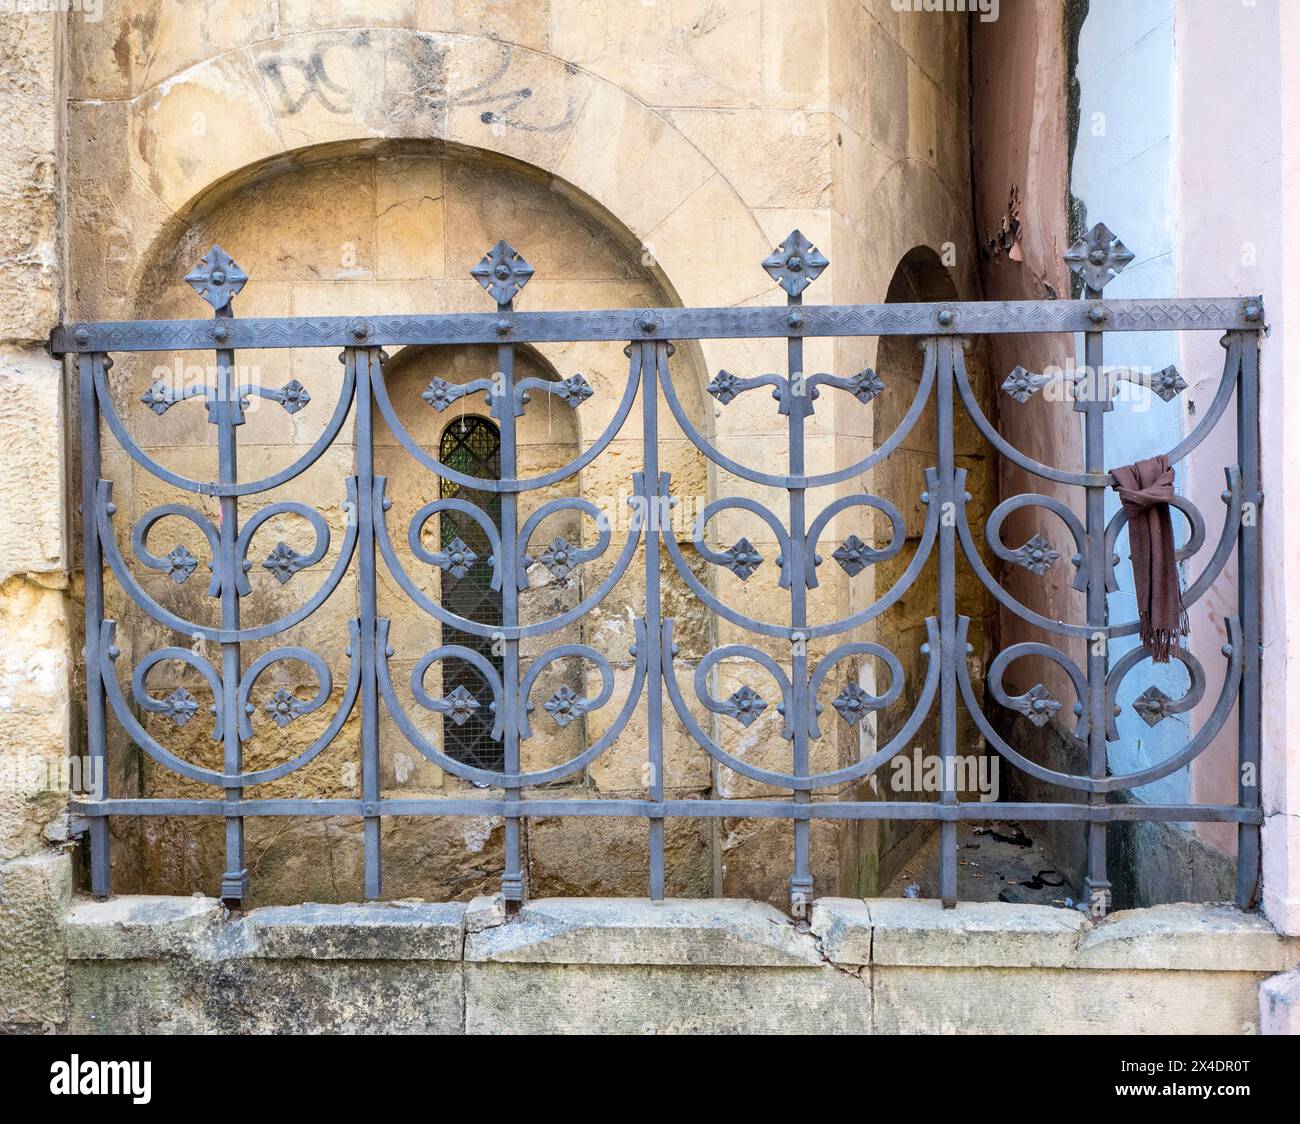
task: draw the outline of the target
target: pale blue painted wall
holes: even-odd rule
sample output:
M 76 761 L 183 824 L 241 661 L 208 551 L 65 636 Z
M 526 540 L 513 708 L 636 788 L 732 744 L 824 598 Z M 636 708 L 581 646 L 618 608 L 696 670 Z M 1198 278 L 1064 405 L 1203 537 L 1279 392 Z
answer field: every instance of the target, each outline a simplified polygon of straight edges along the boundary
M 1173 0 L 1092 0 L 1079 41 L 1080 123 L 1071 173 L 1071 191 L 1086 207 L 1087 226 L 1102 220 L 1137 255 L 1125 272 L 1106 287 L 1106 297 L 1175 297 L 1173 139 L 1174 38 Z M 1172 755 L 1186 742 L 1189 730 L 1185 716 L 1170 716 L 1152 729 L 1130 709 L 1133 698 L 1152 683 L 1175 699 L 1185 692 L 1187 678 L 1181 663 L 1161 667 L 1143 664 L 1129 674 L 1118 697 L 1120 742 L 1111 749 L 1111 770 L 1125 773 Z M 1107 468 L 1131 462 L 1171 448 L 1182 436 L 1182 396 L 1167 404 L 1156 397 L 1127 386 L 1128 400 L 1118 400 L 1107 420 Z M 1177 339 L 1170 333 L 1116 334 L 1107 337 L 1105 364 L 1149 366 L 1156 371 L 1177 360 Z M 1117 575 L 1121 589 L 1109 597 L 1110 618 L 1119 622 L 1136 616 L 1126 534 L 1117 547 L 1122 560 Z M 1136 791 L 1139 798 L 1152 802 L 1185 802 L 1190 796 L 1186 769 Z M 1112 663 L 1138 643 L 1134 637 L 1112 644 Z M 1108 516 L 1120 508 L 1117 496 L 1108 495 Z M 1175 514 L 1175 534 L 1185 535 L 1185 522 Z M 1081 362 L 1082 339 L 1077 344 Z

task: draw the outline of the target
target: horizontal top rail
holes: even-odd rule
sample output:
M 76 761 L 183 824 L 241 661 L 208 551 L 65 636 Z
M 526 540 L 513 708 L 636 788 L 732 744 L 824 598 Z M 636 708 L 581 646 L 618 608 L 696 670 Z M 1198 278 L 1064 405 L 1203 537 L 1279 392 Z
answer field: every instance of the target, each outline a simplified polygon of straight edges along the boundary
M 470 313 L 358 317 L 233 318 L 76 323 L 55 328 L 50 348 L 55 355 L 90 352 L 442 344 L 763 338 L 839 336 L 942 335 L 1108 331 L 1242 330 L 1264 326 L 1264 304 L 1259 296 L 1176 299 L 921 303 L 697 308 L 613 309 L 609 310 Z

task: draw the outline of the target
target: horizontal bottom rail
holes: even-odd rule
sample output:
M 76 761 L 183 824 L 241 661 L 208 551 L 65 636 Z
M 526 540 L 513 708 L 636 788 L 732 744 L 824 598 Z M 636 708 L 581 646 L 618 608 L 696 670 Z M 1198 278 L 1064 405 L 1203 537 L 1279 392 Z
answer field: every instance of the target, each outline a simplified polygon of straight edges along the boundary
M 823 819 L 842 820 L 909 820 L 947 822 L 1010 820 L 1108 823 L 1138 821 L 1263 823 L 1262 809 L 1224 805 L 958 802 L 816 802 L 800 804 L 773 800 L 669 800 L 661 802 L 630 799 L 589 800 L 525 799 L 510 802 L 499 798 L 469 799 L 257 799 L 234 802 L 188 798 L 143 798 L 72 802 L 73 812 L 90 817 L 190 815 L 228 817 L 292 816 L 313 817 L 434 816 L 590 817 Z

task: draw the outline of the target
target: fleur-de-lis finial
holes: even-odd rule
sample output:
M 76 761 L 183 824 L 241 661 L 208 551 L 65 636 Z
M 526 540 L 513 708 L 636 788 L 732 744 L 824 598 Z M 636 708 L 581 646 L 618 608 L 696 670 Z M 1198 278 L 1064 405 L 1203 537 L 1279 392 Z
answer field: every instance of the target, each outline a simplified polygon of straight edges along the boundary
M 797 296 L 828 267 L 830 261 L 797 229 L 790 233 L 762 263 L 764 268 L 790 296 Z
M 499 305 L 507 304 L 520 292 L 534 273 L 533 267 L 511 246 L 505 240 L 500 240 L 469 273 L 488 291 Z
M 1089 289 L 1099 292 L 1133 260 L 1135 256 L 1104 223 L 1098 223 L 1062 256 L 1073 273 L 1080 277 Z
M 209 251 L 184 279 L 217 311 L 225 309 L 248 281 L 248 276 L 219 245 L 214 244 Z

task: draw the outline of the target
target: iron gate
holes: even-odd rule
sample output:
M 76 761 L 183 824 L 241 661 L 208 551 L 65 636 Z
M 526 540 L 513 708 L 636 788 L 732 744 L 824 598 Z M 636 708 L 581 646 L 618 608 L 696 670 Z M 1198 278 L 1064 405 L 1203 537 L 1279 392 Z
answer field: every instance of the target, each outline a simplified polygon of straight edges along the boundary
M 648 821 L 649 894 L 664 896 L 666 817 L 782 818 L 793 822 L 792 903 L 797 911 L 812 897 L 808 834 L 813 818 L 928 820 L 940 823 L 942 900 L 955 902 L 958 822 L 999 819 L 1083 821 L 1087 832 L 1087 895 L 1098 913 L 1107 907 L 1106 825 L 1129 820 L 1237 823 L 1239 905 L 1253 902 L 1259 862 L 1260 793 L 1258 337 L 1265 323 L 1261 299 L 1102 300 L 1102 289 L 1133 256 L 1100 224 L 1065 256 L 1085 287 L 1083 300 L 806 306 L 802 294 L 829 262 L 796 230 L 762 264 L 787 295 L 786 306 L 518 313 L 512 303 L 534 270 L 502 241 L 470 272 L 496 301 L 495 313 L 339 318 L 235 318 L 231 303 L 248 278 L 218 246 L 185 278 L 215 310 L 215 319 L 74 324 L 55 331 L 54 351 L 78 356 L 83 468 L 88 748 L 103 768 L 110 715 L 160 765 L 216 790 L 211 797 L 86 799 L 94 893 L 109 894 L 108 816 L 221 816 L 226 828 L 221 898 L 238 903 L 248 892 L 243 825 L 249 816 L 363 817 L 366 896 L 381 895 L 381 824 L 384 816 L 502 816 L 505 826 L 504 898 L 522 900 L 520 820 L 537 816 L 626 816 Z M 1105 425 L 1115 378 L 1140 382 L 1167 401 L 1185 385 L 1173 366 L 1155 374 L 1104 369 L 1102 348 L 1109 332 L 1222 331 L 1226 357 L 1216 397 L 1168 458 L 1177 463 L 1198 447 L 1236 399 L 1236 464 L 1227 465 L 1224 530 L 1185 595 L 1189 605 L 1202 597 L 1237 552 L 1238 612 L 1226 620 L 1224 684 L 1212 713 L 1174 756 L 1125 776 L 1108 772 L 1119 682 L 1143 660 L 1140 648 L 1112 660 L 1106 641 L 1137 634 L 1138 622 L 1107 620 L 1123 514 L 1106 520 Z M 1081 333 L 1084 359 L 1070 394 L 1084 430 L 1083 472 L 1041 464 L 1007 442 L 980 406 L 964 362 L 965 337 L 987 333 Z M 714 499 L 701 514 L 693 546 L 704 560 L 744 578 L 768 561 L 744 538 L 721 552 L 709 547 L 702 528 L 722 510 L 744 510 L 767 523 L 780 547 L 780 587 L 788 596 L 788 623 L 772 624 L 723 601 L 692 569 L 675 535 L 663 533 L 673 482 L 659 467 L 659 393 L 682 432 L 713 465 L 742 481 L 787 492 L 790 522 L 743 495 Z M 892 542 L 877 550 L 853 533 L 831 555 L 850 577 L 902 551 L 901 514 L 891 498 L 860 492 L 810 513 L 808 490 L 857 479 L 896 450 L 933 398 L 937 417 L 933 464 L 926 472 L 924 533 L 898 581 L 866 607 L 834 621 L 810 622 L 807 593 L 816 585 L 822 535 L 834 514 L 882 512 L 893 528 Z M 1083 621 L 1053 621 L 1015 600 L 981 559 L 954 450 L 954 417 L 962 410 L 996 452 L 1036 477 L 1081 490 L 1083 519 L 1054 497 L 1030 493 L 1004 499 L 987 517 L 983 537 L 997 558 L 1040 575 L 1063 561 L 1038 536 L 1014 550 L 998 532 L 1011 511 L 1034 505 L 1058 515 L 1075 539 L 1073 586 L 1087 597 Z M 610 550 L 607 523 L 594 543 L 530 543 L 542 515 L 564 510 L 600 515 L 585 499 L 550 500 L 520 526 L 520 495 L 571 477 L 604 453 L 640 397 L 645 468 L 631 479 L 633 517 L 613 569 L 553 619 L 522 624 L 519 601 L 532 562 L 564 575 Z M 889 390 L 875 372 L 804 374 L 803 340 L 820 336 L 918 336 L 925 357 L 919 388 L 895 432 L 855 465 L 816 474 L 806 470 L 804 429 L 822 391 L 851 395 L 864 405 Z M 240 527 L 238 501 L 294 480 L 336 440 L 350 410 L 355 413 L 356 473 L 344 481 L 349 515 L 337 561 L 319 589 L 279 621 L 243 625 L 250 537 L 274 514 L 301 515 L 316 531 L 315 549 L 305 555 L 280 543 L 263 564 L 283 581 L 326 556 L 330 534 L 318 511 L 299 502 L 270 503 Z M 1002 606 L 1042 631 L 1045 641 L 1008 646 L 987 669 L 990 702 L 1043 723 L 1063 706 L 1041 683 L 1020 696 L 1007 693 L 1001 675 L 1014 658 L 1051 659 L 1074 686 L 1076 720 L 1061 732 L 1088 760 L 1078 776 L 1049 768 L 1003 738 L 971 684 L 956 591 L 958 566 L 968 566 Z M 297 659 L 315 671 L 321 691 L 310 700 L 280 689 L 263 706 L 278 724 L 319 709 L 330 695 L 330 672 L 318 651 L 275 647 L 249 664 L 241 648 L 278 635 L 319 609 L 349 569 L 357 574 L 359 613 L 349 624 L 349 676 L 341 703 L 320 734 L 291 760 L 250 772 L 242 760 L 258 678 L 273 662 Z M 472 476 L 424 450 L 398 417 L 385 382 L 383 346 L 495 344 L 498 371 L 459 385 L 434 377 L 422 398 L 440 413 L 468 393 L 484 394 L 500 432 L 499 480 Z M 742 464 L 716 449 L 684 407 L 674 386 L 672 340 L 784 338 L 788 372 L 743 378 L 721 370 L 706 389 L 723 406 L 758 387 L 770 391 L 785 422 L 786 472 Z M 958 707 L 963 705 L 990 746 L 1017 769 L 1083 799 L 1033 803 L 961 801 L 947 772 L 937 801 L 813 800 L 815 791 L 866 777 L 901 751 L 936 706 L 943 759 L 955 756 Z M 521 478 L 515 422 L 538 393 L 577 410 L 594 391 L 585 379 L 515 379 L 516 348 L 551 341 L 627 341 L 628 379 L 610 425 L 561 470 Z M 293 414 L 311 399 L 296 379 L 277 390 L 237 382 L 238 349 L 343 347 L 343 387 L 320 439 L 291 465 L 260 480 L 240 478 L 237 435 L 250 394 L 272 400 Z M 193 480 L 159 463 L 132 436 L 114 402 L 110 353 L 214 350 L 215 382 L 181 390 L 157 383 L 143 397 L 157 415 L 190 397 L 202 397 L 218 437 L 218 478 Z M 499 596 L 499 621 L 472 620 L 423 592 L 398 559 L 388 525 L 384 477 L 376 475 L 372 429 L 377 410 L 409 456 L 447 487 L 418 512 L 407 534 L 414 557 L 453 580 L 477 565 Z M 430 742 L 394 693 L 388 621 L 377 614 L 376 580 L 381 568 L 447 635 L 474 638 L 421 654 L 410 687 L 420 706 L 454 724 L 485 715 L 500 756 L 480 764 Z M 847 658 L 872 657 L 889 671 L 889 688 L 874 696 L 850 679 L 834 699 L 835 719 L 855 726 L 908 692 L 912 713 L 887 743 L 838 770 L 813 772 L 809 745 L 824 734 L 816 692 Z M 562 644 L 521 660 L 521 644 L 558 632 L 600 603 L 641 554 L 645 608 L 636 622 L 632 690 L 618 702 L 607 658 L 588 644 Z M 1182 768 L 1209 745 L 1235 709 L 1242 780 L 1236 805 L 1151 804 L 1110 799 Z M 163 557 L 147 550 L 149 529 L 169 515 L 192 521 L 207 539 L 219 627 L 184 619 L 151 595 L 131 569 L 140 565 L 184 581 L 200 561 L 182 547 Z M 780 662 L 754 644 L 715 648 L 684 686 L 674 665 L 673 620 L 662 616 L 661 561 L 718 617 L 789 652 Z M 713 760 L 771 789 L 778 799 L 669 799 L 663 788 L 664 701 Z M 614 742 L 643 698 L 647 716 L 646 793 L 639 799 L 557 800 L 537 787 L 582 770 Z M 182 503 L 151 508 L 130 530 L 135 562 L 128 565 L 118 544 L 112 483 L 102 477 L 101 423 L 136 464 L 167 485 L 217 501 L 217 521 Z M 905 684 L 894 652 L 851 635 L 896 603 L 935 553 L 939 577 L 922 682 Z M 188 690 L 158 698 L 145 679 L 163 661 L 186 663 L 207 681 L 221 767 L 204 767 L 173 753 L 140 722 L 141 710 L 186 723 L 200 708 Z M 380 793 L 380 712 L 423 755 L 453 775 L 495 790 L 490 799 L 403 799 Z M 263 799 L 247 791 L 299 769 L 329 745 L 354 710 L 360 714 L 359 790 L 353 798 Z M 115 621 L 105 614 L 104 569 L 163 628 L 219 646 L 219 662 L 180 645 L 137 656 L 128 695 L 118 678 Z M 690 694 L 712 713 L 742 725 L 776 704 L 791 757 L 788 772 L 763 768 L 730 752 L 691 714 Z M 619 710 L 602 735 L 560 766 L 522 770 L 520 744 L 607 704 Z M 537 713 L 531 697 L 541 666 L 570 657 L 591 662 L 603 686 L 593 699 L 562 686 Z M 708 669 L 724 657 L 749 658 L 770 674 L 779 702 L 743 686 L 726 699 L 711 694 Z M 1179 701 L 1149 690 L 1139 701 L 1149 722 L 1189 710 L 1205 691 L 1205 670 L 1182 649 L 1191 687 Z M 480 550 L 445 534 L 434 552 L 422 546 L 419 529 L 440 511 L 475 527 Z M 451 659 L 475 672 L 435 699 L 421 687 L 430 664 Z M 1011 409 L 1053 381 L 1018 367 L 1001 383 Z M 1192 558 L 1206 540 L 1201 512 L 1179 499 L 1192 530 L 1179 558 Z M 1063 637 L 1088 641 L 1084 668 L 1056 646 Z M 823 637 L 838 644 L 813 665 L 807 642 Z

